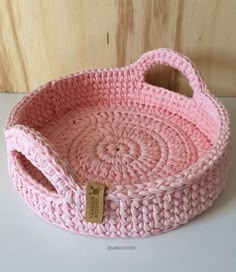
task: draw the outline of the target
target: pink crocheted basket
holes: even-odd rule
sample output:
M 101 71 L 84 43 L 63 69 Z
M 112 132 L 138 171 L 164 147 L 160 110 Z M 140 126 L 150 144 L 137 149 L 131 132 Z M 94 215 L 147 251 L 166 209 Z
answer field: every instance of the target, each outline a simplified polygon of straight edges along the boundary
M 185 223 L 211 206 L 225 186 L 230 163 L 230 127 L 228 115 L 224 107 L 208 90 L 204 82 L 189 59 L 177 52 L 167 49 L 158 49 L 144 54 L 136 63 L 123 68 L 86 71 L 74 74 L 49 82 L 26 95 L 12 110 L 5 127 L 10 175 L 19 193 L 29 206 L 40 216 L 49 222 L 74 232 L 99 236 L 122 237 L 148 236 L 171 230 Z M 193 91 L 193 97 L 189 97 L 145 83 L 145 73 L 156 64 L 168 65 L 180 71 L 186 76 Z M 102 184 L 106 184 L 103 219 L 101 224 L 85 221 L 86 184 L 95 181 Z

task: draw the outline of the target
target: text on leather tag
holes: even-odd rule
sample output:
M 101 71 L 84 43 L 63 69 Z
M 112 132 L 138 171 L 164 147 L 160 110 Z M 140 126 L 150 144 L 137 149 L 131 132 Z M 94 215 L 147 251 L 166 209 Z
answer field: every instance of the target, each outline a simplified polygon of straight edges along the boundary
M 102 222 L 103 217 L 104 201 L 105 184 L 93 183 L 89 183 L 87 184 L 86 195 L 86 221 L 88 222 L 97 223 L 101 224 Z

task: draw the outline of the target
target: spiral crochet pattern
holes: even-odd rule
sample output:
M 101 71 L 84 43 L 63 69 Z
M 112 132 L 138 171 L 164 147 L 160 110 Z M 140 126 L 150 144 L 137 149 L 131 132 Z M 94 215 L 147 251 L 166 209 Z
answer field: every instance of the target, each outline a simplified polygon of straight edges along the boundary
M 224 107 L 208 90 L 200 75 L 188 58 L 172 50 L 163 48 L 145 53 L 136 63 L 123 68 L 84 71 L 51 81 L 29 93 L 12 109 L 5 127 L 5 136 L 7 144 L 9 171 L 16 188 L 29 206 L 40 216 L 49 222 L 74 232 L 99 236 L 118 237 L 127 237 L 148 236 L 171 230 L 185 223 L 211 206 L 224 187 L 229 170 L 231 153 L 229 116 Z M 186 76 L 193 91 L 192 98 L 145 83 L 145 74 L 152 67 L 159 64 L 168 65 L 180 71 Z M 94 181 L 106 185 L 104 200 L 104 211 L 102 224 L 87 222 L 85 218 L 86 185 Z

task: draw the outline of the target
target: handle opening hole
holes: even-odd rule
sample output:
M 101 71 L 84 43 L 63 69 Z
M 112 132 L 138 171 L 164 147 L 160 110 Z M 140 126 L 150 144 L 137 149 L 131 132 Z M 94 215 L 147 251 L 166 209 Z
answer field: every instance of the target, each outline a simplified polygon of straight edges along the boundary
M 29 180 L 31 180 L 32 185 L 38 186 L 39 187 L 43 187 L 47 192 L 51 192 L 56 191 L 55 187 L 54 187 L 43 173 L 38 169 L 21 153 L 17 151 L 12 151 L 12 155 L 14 156 L 17 163 L 20 168 L 21 168 L 22 172 L 28 176 Z M 32 182 L 34 179 L 35 183 Z
M 179 71 L 178 70 L 166 65 L 155 65 L 146 72 L 145 77 L 145 82 L 151 85 L 164 88 L 174 92 L 182 94 L 186 96 L 191 97 L 193 96 L 193 92 L 186 77 Z

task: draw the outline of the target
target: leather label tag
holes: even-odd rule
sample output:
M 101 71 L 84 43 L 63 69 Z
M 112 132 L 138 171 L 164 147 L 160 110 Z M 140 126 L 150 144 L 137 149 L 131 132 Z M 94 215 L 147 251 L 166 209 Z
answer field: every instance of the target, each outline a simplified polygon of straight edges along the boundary
M 104 184 L 96 183 L 89 183 L 87 184 L 86 195 L 86 221 L 88 222 L 97 223 L 101 224 L 103 219 L 104 199 L 105 186 Z

